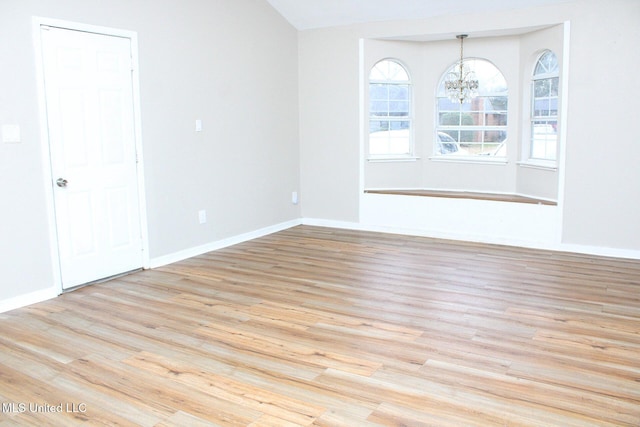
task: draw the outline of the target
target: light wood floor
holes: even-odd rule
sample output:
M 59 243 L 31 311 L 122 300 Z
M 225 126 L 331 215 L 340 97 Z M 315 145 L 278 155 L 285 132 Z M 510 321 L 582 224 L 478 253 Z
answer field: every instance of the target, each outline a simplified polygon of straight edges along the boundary
M 291 426 L 579 426 L 640 425 L 640 262 L 407 237 L 301 226 L 162 268 L 87 287 L 40 304 L 0 315 L 0 425 Z

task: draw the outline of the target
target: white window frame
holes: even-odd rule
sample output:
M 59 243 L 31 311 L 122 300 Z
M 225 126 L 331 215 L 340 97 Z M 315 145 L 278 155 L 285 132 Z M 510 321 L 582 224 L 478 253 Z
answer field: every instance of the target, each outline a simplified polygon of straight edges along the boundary
M 558 56 L 551 49 L 546 49 L 538 55 L 535 62 L 531 73 L 530 94 L 530 109 L 528 129 L 528 136 L 525 141 L 525 145 L 522 152 L 527 155 L 521 165 L 543 168 L 553 169 L 557 168 L 560 141 L 560 134 L 559 130 L 560 122 L 559 118 L 560 114 L 560 71 L 559 62 L 556 71 L 536 74 L 536 70 L 541 60 L 548 54 L 553 54 L 558 62 Z M 556 126 L 556 145 L 555 156 L 552 158 L 539 157 L 534 155 L 535 124 L 538 123 L 542 124 L 544 122 L 555 122 Z M 557 79 L 558 93 L 555 97 L 536 97 L 535 90 L 535 85 L 537 81 Z M 556 114 L 543 116 L 536 115 L 536 108 L 535 104 L 537 99 L 548 99 L 550 100 L 555 99 L 556 105 Z
M 402 61 L 396 58 L 389 57 L 378 60 L 370 69 L 367 78 L 368 82 L 367 86 L 368 90 L 367 103 L 367 149 L 369 161 L 407 161 L 418 160 L 415 156 L 414 129 L 414 124 L 413 115 L 414 105 L 412 81 L 411 76 L 407 67 Z M 391 153 L 391 152 L 375 154 L 371 154 L 371 145 L 370 130 L 372 121 L 404 122 L 408 122 L 408 149 L 406 153 Z M 389 85 L 396 85 L 407 86 L 408 94 L 408 112 L 407 116 L 393 116 L 389 115 L 383 116 L 376 116 L 371 113 L 371 108 L 370 89 L 372 84 Z M 371 72 L 377 65 L 387 61 L 395 63 L 402 68 L 407 77 L 407 80 L 389 80 L 391 79 L 379 80 L 371 79 Z
M 503 132 L 508 135 L 509 129 L 508 123 L 509 119 L 508 106 L 509 97 L 507 88 L 506 96 L 507 100 L 507 107 L 503 110 L 495 110 L 499 114 L 505 114 L 507 122 L 503 125 L 490 125 L 486 124 L 473 126 L 449 125 L 440 125 L 440 100 L 449 98 L 441 93 L 440 89 L 446 77 L 452 69 L 458 65 L 453 63 L 442 75 L 436 88 L 435 105 L 435 127 L 433 149 L 433 153 L 429 158 L 430 160 L 443 161 L 485 163 L 496 163 L 503 164 L 507 162 L 506 149 L 503 154 L 495 155 L 469 154 L 461 154 L 457 155 L 449 154 L 442 154 L 437 151 L 439 133 L 450 131 L 457 132 L 488 132 L 492 131 Z M 465 58 L 465 62 L 470 61 L 482 61 L 492 65 L 501 75 L 506 80 L 505 76 L 499 68 L 492 62 L 484 58 Z M 496 95 L 482 93 L 482 82 L 478 95 L 474 98 L 490 98 Z M 463 112 L 468 104 L 461 104 L 457 112 Z M 479 144 L 473 143 L 470 145 L 484 145 L 484 140 Z M 505 137 L 503 144 L 507 144 L 507 137 Z M 478 111 L 480 114 L 484 111 Z M 486 144 L 494 144 L 490 142 Z

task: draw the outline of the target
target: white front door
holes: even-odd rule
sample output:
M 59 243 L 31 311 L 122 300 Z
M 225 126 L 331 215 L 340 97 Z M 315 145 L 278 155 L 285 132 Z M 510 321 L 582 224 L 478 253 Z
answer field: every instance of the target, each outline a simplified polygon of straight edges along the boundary
M 141 268 L 143 261 L 138 184 L 131 56 L 131 42 L 129 38 L 42 26 L 41 34 L 47 117 L 56 223 L 62 285 L 65 289 Z

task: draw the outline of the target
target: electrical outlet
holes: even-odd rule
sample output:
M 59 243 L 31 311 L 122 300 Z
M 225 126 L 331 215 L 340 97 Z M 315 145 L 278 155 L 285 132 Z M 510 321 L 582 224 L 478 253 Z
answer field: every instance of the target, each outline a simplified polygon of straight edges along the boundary
M 199 210 L 198 213 L 199 223 L 202 224 L 206 223 L 207 220 L 206 215 L 206 210 Z
M 293 193 L 292 191 L 292 196 L 291 200 L 293 204 L 298 204 L 299 201 L 298 194 L 295 190 Z

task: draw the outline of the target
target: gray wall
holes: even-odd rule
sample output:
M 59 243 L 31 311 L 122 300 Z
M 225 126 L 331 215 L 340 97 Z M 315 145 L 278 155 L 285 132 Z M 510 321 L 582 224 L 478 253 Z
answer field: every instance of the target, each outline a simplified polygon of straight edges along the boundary
M 134 31 L 138 33 L 142 124 L 150 257 L 155 258 L 290 220 L 300 218 L 299 206 L 291 204 L 291 192 L 298 189 L 299 177 L 297 33 L 265 0 L 109 0 L 3 0 L 0 4 L 0 124 L 19 124 L 22 132 L 22 142 L 18 144 L 0 144 L 0 173 L 2 201 L 0 216 L 0 301 L 52 287 L 53 270 L 50 251 L 48 203 L 46 197 L 38 99 L 32 31 L 32 15 Z M 206 208 L 208 223 L 199 225 L 197 212 Z M 194 133 L 195 119 L 203 120 L 203 133 Z
M 639 34 L 640 4 L 637 0 L 584 0 L 526 10 L 357 25 L 297 32 L 263 0 L 110 0 L 3 0 L 0 5 L 0 124 L 19 124 L 23 133 L 21 144 L 0 144 L 0 173 L 2 201 L 0 216 L 0 302 L 51 289 L 55 268 L 51 261 L 50 216 L 44 168 L 32 32 L 32 15 L 136 31 L 139 37 L 142 128 L 151 259 L 159 258 L 257 229 L 300 218 L 359 223 L 360 191 L 363 186 L 359 106 L 359 39 L 417 35 L 450 35 L 571 22 L 571 51 L 565 169 L 560 171 L 561 241 L 566 244 L 640 251 L 640 178 L 636 99 L 640 93 L 640 82 L 629 72 L 640 68 Z M 198 225 L 197 210 L 207 209 L 208 224 Z M 300 190 L 301 206 L 291 204 L 291 191 Z M 194 133 L 194 120 L 203 119 L 204 132 Z

